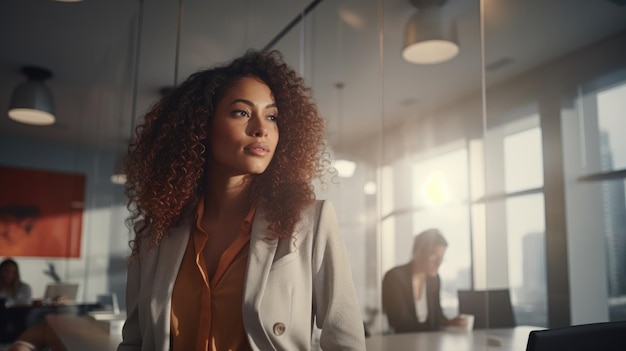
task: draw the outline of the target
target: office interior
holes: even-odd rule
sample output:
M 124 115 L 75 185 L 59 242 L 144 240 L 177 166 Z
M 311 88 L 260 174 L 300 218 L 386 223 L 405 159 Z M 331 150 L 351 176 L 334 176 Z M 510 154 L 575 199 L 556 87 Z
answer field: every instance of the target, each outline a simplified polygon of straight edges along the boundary
M 409 261 L 413 236 L 426 228 L 440 228 L 450 245 L 440 269 L 443 309 L 451 317 L 459 312 L 457 291 L 508 289 L 517 324 L 550 328 L 587 323 L 626 320 L 626 6 L 625 0 L 459 0 L 437 1 L 382 0 L 265 0 L 261 1 L 139 0 L 86 1 L 71 3 L 47 0 L 5 0 L 0 3 L 0 166 L 84 175 L 84 202 L 73 205 L 81 210 L 80 251 L 76 257 L 16 256 L 23 280 L 32 286 L 34 297 L 41 297 L 52 279 L 48 271 L 53 267 L 61 281 L 79 283 L 78 302 L 94 302 L 99 295 L 115 293 L 123 309 L 126 267 L 132 233 L 124 223 L 128 214 L 124 187 L 111 179 L 144 111 L 166 91 L 197 70 L 236 57 L 250 48 L 279 50 L 312 88 L 319 109 L 327 120 L 327 151 L 335 159 L 353 162 L 353 174 L 338 172 L 315 184 L 317 197 L 333 201 L 352 267 L 354 281 L 365 324 L 372 335 L 390 332 L 381 305 L 381 281 L 386 270 Z M 453 25 L 459 52 L 447 61 L 436 63 L 411 63 L 402 58 L 404 30 L 421 3 L 437 7 L 438 15 Z M 10 93 L 25 78 L 19 69 L 26 64 L 48 68 L 53 76 L 45 81 L 54 95 L 56 122 L 49 126 L 28 126 L 7 118 Z M 0 235 L 0 246 L 9 247 L 8 234 Z M 28 193 L 28 184 L 18 185 Z

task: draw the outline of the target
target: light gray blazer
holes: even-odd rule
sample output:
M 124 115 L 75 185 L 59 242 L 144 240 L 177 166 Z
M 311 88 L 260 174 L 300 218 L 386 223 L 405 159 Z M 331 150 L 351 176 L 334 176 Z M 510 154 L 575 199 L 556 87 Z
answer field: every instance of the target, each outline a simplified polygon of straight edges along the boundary
M 310 350 L 313 324 L 314 319 L 321 330 L 320 344 L 321 350 L 365 350 L 364 327 L 354 287 L 349 263 L 334 208 L 329 201 L 317 201 L 304 211 L 292 238 L 271 241 L 262 209 L 258 208 L 253 222 L 244 291 L 243 312 L 244 325 L 253 350 Z M 172 230 L 157 247 L 143 248 L 138 257 L 134 257 L 128 269 L 127 284 L 127 318 L 123 330 L 123 339 L 117 351 L 138 350 L 170 350 L 170 328 L 171 294 L 190 234 L 192 217 L 184 223 Z

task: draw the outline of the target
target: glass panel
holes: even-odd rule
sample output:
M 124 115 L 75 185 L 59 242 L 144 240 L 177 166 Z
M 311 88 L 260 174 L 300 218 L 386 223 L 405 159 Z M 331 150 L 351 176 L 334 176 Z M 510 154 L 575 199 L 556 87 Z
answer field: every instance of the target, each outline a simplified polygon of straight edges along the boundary
M 609 314 L 611 320 L 626 320 L 626 189 L 626 180 L 615 180 L 602 183 L 602 193 L 604 198 L 603 205 L 603 214 L 605 225 L 606 254 Z
M 457 291 L 470 289 L 472 285 L 470 251 L 470 234 L 469 212 L 466 205 L 457 205 L 443 208 L 423 211 L 415 213 L 412 218 L 414 225 L 413 233 L 417 234 L 431 228 L 438 228 L 446 239 L 448 244 L 444 258 L 439 269 L 441 284 L 440 298 L 444 313 L 449 319 L 458 315 L 458 308 Z M 411 247 L 405 244 L 406 249 Z
M 609 317 L 611 321 L 617 321 L 626 320 L 626 180 L 616 180 L 603 183 L 603 193 L 605 197 L 604 217 L 607 222 L 607 229 L 605 233 L 607 252 L 607 273 L 609 304 Z
M 626 82 L 622 84 L 597 93 L 598 117 L 601 145 L 601 158 L 606 160 L 602 162 L 601 168 L 603 171 L 621 169 L 626 169 L 626 119 L 623 117 L 626 116 Z
M 439 13 L 444 22 L 455 24 L 461 54 L 449 60 L 431 64 L 417 64 L 404 59 L 402 54 L 407 26 L 421 25 L 414 15 L 424 10 L 412 5 L 419 2 L 381 1 L 378 14 L 382 20 L 379 24 L 380 63 L 379 80 L 381 107 L 380 127 L 383 132 L 380 147 L 381 159 L 379 169 L 390 166 L 393 171 L 393 196 L 383 193 L 383 240 L 387 240 L 383 246 L 381 278 L 395 266 L 405 265 L 411 260 L 414 237 L 423 230 L 437 227 L 448 241 L 444 260 L 437 271 L 442 281 L 440 299 L 445 315 L 451 318 L 458 314 L 458 289 L 472 289 L 472 260 L 470 208 L 470 180 L 472 185 L 472 197 L 477 198 L 484 196 L 482 129 L 480 53 L 480 1 L 446 2 Z M 383 323 L 381 332 L 393 332 L 389 325 Z M 388 239 L 388 230 L 396 230 L 392 241 Z M 371 138 L 364 137 L 365 145 L 371 142 Z M 362 100 L 366 102 L 369 96 L 363 95 Z M 383 313 L 383 322 L 387 322 L 387 316 Z M 396 248 L 392 251 L 387 248 L 392 245 Z M 360 66 L 358 59 L 353 64 Z
M 506 202 L 507 221 L 506 225 L 508 240 L 509 279 L 511 290 L 511 298 L 515 313 L 517 325 L 547 326 L 547 303 L 545 239 L 544 200 L 543 194 L 528 195 L 510 198 Z
M 626 70 L 617 71 L 581 85 L 579 98 L 577 103 L 581 121 L 586 126 L 583 136 L 583 148 L 585 149 L 583 163 L 587 173 L 592 174 L 617 170 L 626 169 L 626 155 L 625 148 L 626 122 L 623 117 L 626 112 Z
M 375 1 L 322 1 L 301 21 L 296 24 L 274 47 L 284 53 L 288 63 L 299 71 L 313 90 L 313 95 L 319 110 L 326 120 L 326 130 L 327 152 L 333 157 L 334 165 L 341 172 L 337 159 L 352 162 L 355 167 L 351 177 L 340 173 L 335 176 L 329 174 L 323 187 L 316 185 L 316 198 L 331 200 L 338 214 L 342 236 L 347 245 L 354 281 L 366 328 L 371 333 L 380 333 L 382 329 L 380 286 L 381 249 L 395 251 L 394 230 L 395 219 L 390 219 L 382 225 L 380 200 L 392 198 L 396 189 L 391 178 L 396 176 L 396 172 L 381 172 L 380 147 L 382 117 L 381 113 L 379 43 L 379 3 Z M 292 2 L 302 8 L 314 2 L 308 1 Z M 395 207 L 387 203 L 389 211 Z
M 468 193 L 468 168 L 467 149 L 460 149 L 439 156 L 416 162 L 413 166 L 413 205 L 414 211 L 412 232 L 416 234 L 431 228 L 438 228 L 449 243 L 439 271 L 441 282 L 441 301 L 444 312 L 449 318 L 456 316 L 458 312 L 457 290 L 471 288 L 470 243 L 470 227 L 469 212 L 467 203 Z
M 543 183 L 543 165 L 541 133 L 540 128 L 536 127 L 535 128 L 509 135 L 504 138 L 505 190 L 508 193 L 535 188 L 542 187 Z
M 486 208 L 485 204 L 479 203 L 471 205 L 471 228 L 472 232 L 471 241 L 471 250 L 472 280 L 473 284 L 472 287 L 477 290 L 486 290 L 488 286 L 487 281 L 487 271 L 486 267 L 487 263 L 487 258 L 486 217 Z
M 474 139 L 469 142 L 469 148 L 470 180 L 470 196 L 472 201 L 477 201 L 485 196 L 485 182 L 484 143 L 482 139 Z
M 611 200 L 603 195 L 603 188 L 599 182 L 583 181 L 581 177 L 622 169 L 624 164 L 624 118 L 623 91 L 626 56 L 625 47 L 626 19 L 623 5 L 611 1 L 601 2 L 589 0 L 570 2 L 558 0 L 546 6 L 545 2 L 504 0 L 498 1 L 483 0 L 484 10 L 485 136 L 487 246 L 497 248 L 499 244 L 512 248 L 523 244 L 519 236 L 530 230 L 525 225 L 545 220 L 545 226 L 537 226 L 536 242 L 535 251 L 539 250 L 539 236 L 544 235 L 545 271 L 541 272 L 535 255 L 529 257 L 521 246 L 504 254 L 487 250 L 487 282 L 492 288 L 509 287 L 512 292 L 519 323 L 549 323 L 549 327 L 607 321 L 608 272 L 605 207 Z M 519 268 L 531 261 L 535 279 L 544 279 L 548 303 L 534 302 L 537 315 L 522 317 L 522 305 L 529 303 L 531 294 L 528 290 L 525 296 L 516 285 L 525 275 Z M 512 204 L 529 196 L 535 198 L 532 209 Z M 527 116 L 537 116 L 535 124 L 521 128 Z M 532 133 L 532 143 L 526 143 L 521 140 L 523 133 Z M 507 204 L 503 207 L 497 203 L 502 200 Z
M 469 191 L 468 180 L 468 161 L 466 149 L 459 149 L 459 150 L 451 152 L 414 163 L 412 171 L 413 191 L 413 205 L 415 209 L 427 209 L 435 207 L 440 207 L 453 204 L 466 203 Z
M 125 200 L 122 187 L 111 182 L 111 176 L 117 171 L 116 162 L 119 153 L 125 149 L 131 128 L 133 82 L 137 39 L 138 7 L 136 1 L 91 3 L 86 6 L 64 6 L 56 2 L 28 3 L 10 0 L 0 3 L 0 60 L 3 64 L 0 89 L 2 117 L 0 121 L 0 165 L 25 172 L 26 176 L 10 184 L 11 192 L 20 196 L 10 200 L 5 188 L 0 190 L 3 195 L 0 201 L 0 257 L 13 256 L 18 263 L 21 279 L 31 287 L 33 299 L 42 301 L 48 284 L 62 281 L 79 285 L 75 302 L 96 303 L 98 295 L 115 293 L 124 305 L 125 274 L 129 232 L 124 226 Z M 49 126 L 29 126 L 9 120 L 6 113 L 13 88 L 27 78 L 20 73 L 20 66 L 34 64 L 50 70 L 52 76 L 45 81 L 53 96 L 56 122 Z M 21 214 L 12 210 L 24 200 L 38 209 L 38 213 L 28 225 L 30 233 L 27 240 L 12 246 L 5 241 L 5 219 Z M 43 316 L 33 316 L 33 322 L 43 322 Z M 3 171 L 3 177 L 14 171 Z M 27 241 L 29 249 L 23 251 Z
M 617 69 L 580 84 L 576 95 L 564 96 L 562 110 L 566 177 L 576 180 L 566 187 L 568 198 L 567 209 L 570 249 L 571 255 L 580 255 L 583 251 L 587 256 L 592 255 L 597 259 L 586 258 L 571 262 L 571 274 L 572 298 L 579 303 L 573 303 L 572 313 L 574 320 L 586 322 L 596 320 L 626 320 L 626 290 L 624 253 L 626 249 L 626 211 L 623 176 L 612 172 L 624 169 L 624 155 L 621 144 L 623 139 L 621 111 L 624 107 L 623 100 L 626 84 L 626 69 Z M 591 289 L 589 285 L 596 285 L 597 289 Z

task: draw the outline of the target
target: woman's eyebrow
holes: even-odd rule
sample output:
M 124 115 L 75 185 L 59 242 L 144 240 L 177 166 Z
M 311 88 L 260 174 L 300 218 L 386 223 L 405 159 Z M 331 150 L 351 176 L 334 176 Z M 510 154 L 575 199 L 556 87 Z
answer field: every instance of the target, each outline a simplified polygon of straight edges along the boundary
M 229 104 L 232 105 L 238 103 L 243 103 L 250 106 L 250 107 L 254 107 L 255 105 L 254 103 L 246 99 L 235 99 Z M 275 103 L 271 103 L 267 105 L 266 104 L 265 109 L 273 108 L 277 108 L 277 104 Z

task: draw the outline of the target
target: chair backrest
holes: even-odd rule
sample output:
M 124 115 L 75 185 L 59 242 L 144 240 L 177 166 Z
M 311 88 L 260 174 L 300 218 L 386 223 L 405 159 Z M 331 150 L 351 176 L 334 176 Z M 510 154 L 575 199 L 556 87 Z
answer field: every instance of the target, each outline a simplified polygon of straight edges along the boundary
M 577 325 L 566 327 L 542 330 L 530 331 L 526 351 L 549 351 L 556 350 L 579 351 L 597 350 L 608 351 L 621 351 L 626 350 L 626 321 L 611 322 Z
M 497 289 L 493 290 L 458 290 L 459 314 L 469 314 L 474 315 L 474 329 L 497 328 L 508 328 L 515 327 L 516 323 L 511 302 L 509 289 Z

